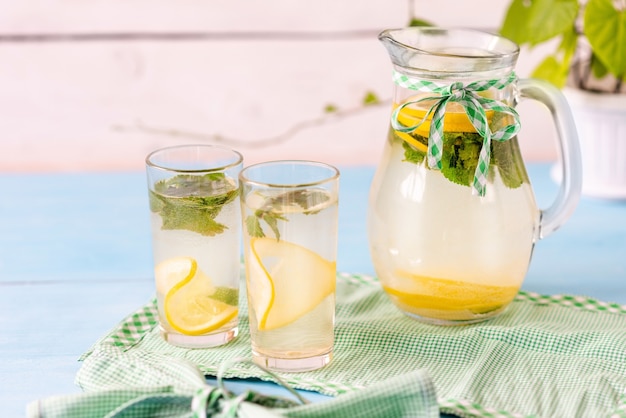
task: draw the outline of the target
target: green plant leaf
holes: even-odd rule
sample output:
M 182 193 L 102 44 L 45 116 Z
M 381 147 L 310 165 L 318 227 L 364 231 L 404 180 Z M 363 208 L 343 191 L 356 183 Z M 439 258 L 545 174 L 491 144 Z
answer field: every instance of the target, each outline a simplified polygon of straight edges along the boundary
M 530 18 L 530 7 L 525 6 L 522 0 L 513 0 L 508 9 L 503 23 L 499 31 L 504 36 L 521 45 L 529 42 L 529 34 L 527 29 L 528 25 L 528 21 Z
M 595 54 L 602 62 L 609 72 L 618 78 L 622 78 L 626 73 L 626 10 L 616 10 L 613 0 L 589 0 L 585 10 L 584 19 L 585 35 L 589 41 Z
M 411 27 L 427 27 L 434 26 L 431 22 L 421 19 L 413 17 L 409 22 L 408 26 Z
M 370 105 L 379 103 L 379 100 L 376 94 L 372 92 L 366 92 L 366 94 L 363 99 L 363 105 Z
M 555 55 L 549 56 L 542 61 L 535 69 L 531 76 L 537 78 L 543 79 L 553 84 L 558 88 L 562 88 L 566 83 L 572 59 L 576 50 L 578 34 L 573 29 L 565 32 L 561 42 Z
M 548 40 L 574 27 L 579 8 L 578 0 L 535 0 L 531 2 L 526 0 L 513 0 L 508 10 L 503 24 L 500 30 L 501 34 L 520 44 L 528 44 L 532 46 Z
M 600 79 L 604 77 L 608 74 L 608 70 L 604 65 L 599 59 L 594 59 L 591 64 L 591 66 L 592 72 L 595 78 Z
M 548 56 L 537 66 L 531 75 L 531 77 L 543 79 L 551 83 L 561 89 L 565 84 L 567 76 L 567 70 L 563 72 L 562 66 L 555 56 Z
M 564 32 L 563 36 L 562 41 L 559 47 L 559 51 L 562 55 L 562 59 L 561 64 L 565 72 L 569 71 L 570 66 L 578 45 L 578 34 L 573 26 L 569 31 Z

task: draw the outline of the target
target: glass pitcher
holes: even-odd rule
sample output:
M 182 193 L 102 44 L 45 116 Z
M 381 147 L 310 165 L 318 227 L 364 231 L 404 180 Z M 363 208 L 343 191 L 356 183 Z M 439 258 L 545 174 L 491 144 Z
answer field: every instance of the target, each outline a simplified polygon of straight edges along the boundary
M 386 48 L 393 64 L 395 88 L 389 132 L 382 157 L 371 185 L 368 215 L 368 234 L 373 265 L 388 296 L 402 312 L 423 322 L 446 325 L 473 323 L 492 317 L 502 312 L 516 296 L 527 272 L 535 242 L 553 232 L 567 220 L 579 201 L 581 186 L 580 152 L 573 120 L 566 101 L 558 89 L 542 81 L 516 78 L 514 71 L 519 49 L 515 43 L 496 35 L 465 29 L 406 28 L 382 31 L 379 38 Z M 551 112 L 557 133 L 563 173 L 558 196 L 546 210 L 538 209 L 520 151 L 516 135 L 521 125 L 514 107 L 520 98 L 527 97 L 544 103 Z

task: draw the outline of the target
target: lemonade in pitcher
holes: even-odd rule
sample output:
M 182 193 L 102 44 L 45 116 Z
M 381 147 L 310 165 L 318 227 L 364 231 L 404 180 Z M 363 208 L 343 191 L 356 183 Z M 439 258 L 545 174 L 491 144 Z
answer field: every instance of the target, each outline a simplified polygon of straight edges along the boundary
M 436 170 L 427 166 L 429 119 L 409 134 L 390 128 L 381 166 L 373 180 L 369 217 L 370 247 L 374 265 L 385 290 L 390 298 L 403 312 L 429 322 L 439 323 L 472 322 L 498 313 L 512 301 L 524 280 L 532 252 L 539 215 L 527 175 L 521 160 L 516 137 L 504 142 L 492 142 L 491 164 L 488 174 L 489 187 L 485 197 L 479 198 L 470 192 L 482 141 L 465 114 L 452 105 L 445 115 L 441 170 Z M 418 106 L 406 106 L 397 117 L 403 124 L 410 125 L 425 118 L 426 111 Z M 486 115 L 493 124 L 494 113 L 490 112 Z
M 535 244 L 555 231 L 570 217 L 579 200 L 581 187 L 580 152 L 574 123 L 566 100 L 558 89 L 543 80 L 518 78 L 514 70 L 520 48 L 514 42 L 495 34 L 469 29 L 450 29 L 434 27 L 411 27 L 385 30 L 378 37 L 388 52 L 393 68 L 393 106 L 389 121 L 390 127 L 382 156 L 371 185 L 367 220 L 371 256 L 375 269 L 390 300 L 406 315 L 428 323 L 446 325 L 468 324 L 494 317 L 511 304 L 524 280 Z M 538 209 L 519 148 L 517 135 L 522 127 L 522 119 L 514 108 L 522 98 L 541 102 L 551 114 L 556 133 L 563 179 L 553 203 L 545 209 Z
M 248 296 L 250 329 L 253 357 L 256 362 L 271 369 L 286 371 L 300 371 L 316 369 L 331 361 L 334 338 L 337 226 L 338 201 L 336 191 L 310 185 L 288 189 L 280 188 L 257 188 L 243 180 L 242 206 L 244 222 L 244 251 L 246 259 L 247 292 Z

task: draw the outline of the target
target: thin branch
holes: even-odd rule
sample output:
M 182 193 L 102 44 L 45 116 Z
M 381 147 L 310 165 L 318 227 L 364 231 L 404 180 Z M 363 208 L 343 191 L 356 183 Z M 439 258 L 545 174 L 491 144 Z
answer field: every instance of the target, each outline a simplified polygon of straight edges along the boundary
M 616 80 L 616 84 L 613 92 L 617 94 L 620 93 L 622 88 L 623 82 L 624 77 L 617 77 Z
M 593 66 L 596 59 L 595 53 L 591 52 L 587 65 L 582 68 L 584 72 L 581 79 L 581 84 L 583 85 L 583 89 L 587 90 L 590 82 L 590 78 L 592 74 L 592 66 Z
M 281 144 L 287 142 L 300 132 L 309 129 L 336 122 L 341 119 L 357 116 L 371 109 L 383 105 L 390 106 L 391 99 L 384 100 L 349 109 L 335 111 L 326 113 L 316 118 L 299 122 L 293 125 L 280 134 L 256 140 L 249 140 L 227 136 L 215 133 L 211 134 L 201 133 L 168 128 L 164 128 L 146 125 L 139 121 L 130 126 L 118 125 L 113 126 L 113 130 L 122 133 L 131 133 L 136 132 L 154 135 L 167 136 L 175 139 L 190 140 L 190 139 L 205 142 L 219 143 L 233 147 L 239 147 L 258 148 Z
M 339 39 L 357 39 L 370 38 L 375 39 L 379 31 L 374 29 L 364 29 L 362 30 L 320 31 L 236 31 L 214 32 L 195 31 L 175 32 L 109 32 L 41 33 L 14 34 L 0 33 L 0 43 L 46 43 L 69 42 L 98 42 L 105 41 L 109 42 L 140 41 L 175 42 L 182 41 L 186 42 L 193 41 L 273 41 L 277 40 L 284 41 L 335 41 Z
M 408 0 L 408 4 L 409 20 L 410 21 L 417 18 L 415 11 L 415 0 Z

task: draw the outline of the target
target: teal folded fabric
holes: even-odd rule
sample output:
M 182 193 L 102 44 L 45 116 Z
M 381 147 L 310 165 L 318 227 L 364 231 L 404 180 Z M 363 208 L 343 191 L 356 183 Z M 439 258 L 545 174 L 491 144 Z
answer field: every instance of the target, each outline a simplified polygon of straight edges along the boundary
M 576 296 L 545 296 L 522 292 L 501 316 L 485 322 L 468 326 L 445 327 L 422 324 L 401 314 L 389 301 L 375 278 L 351 274 L 339 274 L 337 285 L 337 311 L 335 357 L 328 366 L 314 372 L 277 374 L 287 385 L 337 397 L 327 402 L 283 408 L 280 413 L 296 414 L 311 411 L 311 415 L 287 415 L 292 416 L 324 416 L 318 408 L 342 408 L 344 402 L 366 395 L 354 403 L 372 410 L 406 404 L 409 398 L 419 399 L 418 405 L 411 405 L 414 415 L 385 411 L 364 416 L 428 416 L 438 407 L 440 411 L 466 417 L 593 417 L 626 416 L 626 310 L 621 306 Z M 173 347 L 162 340 L 156 327 L 156 308 L 153 300 L 124 320 L 82 356 L 83 363 L 76 382 L 90 395 L 105 391 L 162 386 L 172 378 L 166 372 L 159 380 L 149 371 L 155 363 L 189 362 L 191 368 L 185 372 L 195 383 L 181 389 L 187 397 L 191 391 L 197 390 L 204 375 L 216 375 L 225 361 L 251 357 L 245 297 L 240 302 L 240 334 L 235 341 L 218 348 L 195 350 Z M 274 379 L 247 362 L 235 363 L 224 372 L 224 377 Z M 119 363 L 128 371 L 121 376 L 105 372 L 110 365 Z M 381 394 L 373 404 L 366 402 L 374 393 Z

